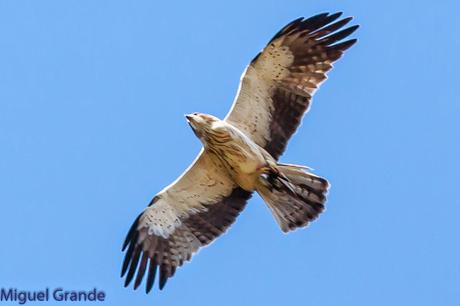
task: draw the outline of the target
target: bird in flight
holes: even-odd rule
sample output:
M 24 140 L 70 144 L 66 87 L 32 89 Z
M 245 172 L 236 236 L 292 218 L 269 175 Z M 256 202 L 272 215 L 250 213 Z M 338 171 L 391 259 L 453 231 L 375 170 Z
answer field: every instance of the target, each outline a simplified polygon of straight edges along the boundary
M 322 13 L 306 19 L 299 18 L 286 25 L 269 41 L 267 45 L 250 63 L 242 74 L 238 91 L 231 110 L 223 120 L 207 114 L 195 113 L 185 116 L 193 131 L 203 144 L 203 148 L 194 162 L 177 180 L 156 195 L 145 210 L 137 218 L 130 228 L 122 248 L 126 253 L 122 268 L 122 278 L 126 275 L 125 287 L 134 279 L 134 289 L 137 289 L 146 274 L 146 293 L 152 289 L 156 274 L 159 274 L 159 289 L 163 289 L 167 281 L 183 263 L 190 260 L 193 254 L 213 241 L 227 230 L 244 208 L 253 192 L 257 192 L 266 203 L 282 231 L 287 232 L 305 226 L 317 218 L 324 208 L 328 186 L 327 180 L 311 173 L 308 167 L 277 162 L 285 149 L 288 141 L 299 125 L 304 114 L 310 107 L 312 97 L 334 64 L 357 39 L 344 40 L 357 29 L 358 25 L 344 27 L 351 21 L 351 17 L 340 19 L 341 13 Z

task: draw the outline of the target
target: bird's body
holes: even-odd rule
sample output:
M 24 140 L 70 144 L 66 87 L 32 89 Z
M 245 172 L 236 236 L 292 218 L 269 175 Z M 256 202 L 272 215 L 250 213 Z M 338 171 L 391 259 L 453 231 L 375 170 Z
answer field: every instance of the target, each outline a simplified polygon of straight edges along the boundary
M 198 120 L 194 118 L 201 116 L 212 118 L 212 122 L 206 131 L 206 135 L 202 139 L 205 152 L 209 154 L 217 167 L 223 167 L 232 179 L 238 186 L 247 191 L 255 191 L 259 176 L 263 174 L 266 170 L 269 164 L 275 163 L 273 157 L 236 127 L 229 123 L 209 115 L 199 114 L 194 115 L 189 115 L 189 120 Z
M 332 69 L 332 63 L 339 59 L 347 49 L 355 43 L 356 39 L 341 41 L 356 30 L 357 26 L 342 28 L 351 21 L 351 17 L 338 20 L 342 13 L 322 13 L 307 19 L 299 18 L 282 28 L 250 63 L 243 73 L 237 95 L 229 114 L 222 120 L 210 115 L 199 113 L 187 115 L 187 119 L 195 134 L 203 144 L 203 148 L 193 164 L 174 182 L 158 193 L 143 212 L 137 217 L 128 233 L 123 246 L 126 253 L 122 269 L 122 276 L 126 275 L 125 287 L 134 279 L 134 289 L 138 288 L 146 274 L 146 291 L 150 292 L 158 270 L 160 290 L 183 263 L 191 259 L 192 255 L 224 233 L 242 211 L 253 192 L 257 192 L 265 202 L 283 232 L 287 232 L 306 226 L 323 212 L 329 185 L 327 180 L 311 173 L 307 167 L 280 163 L 279 158 L 284 151 L 288 141 L 298 127 L 305 112 L 309 109 L 312 97 L 319 86 L 326 78 L 326 73 Z

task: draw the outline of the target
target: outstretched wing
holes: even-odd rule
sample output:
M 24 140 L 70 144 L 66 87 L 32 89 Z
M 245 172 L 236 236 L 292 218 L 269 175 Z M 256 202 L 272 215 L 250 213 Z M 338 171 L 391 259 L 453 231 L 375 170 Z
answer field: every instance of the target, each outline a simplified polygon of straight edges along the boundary
M 202 151 L 191 167 L 175 182 L 156 195 L 148 207 L 137 218 L 128 233 L 122 250 L 127 249 L 122 269 L 122 277 L 127 273 L 124 286 L 128 286 L 135 276 L 134 289 L 138 287 L 147 271 L 146 293 L 150 291 L 154 283 L 156 272 L 159 271 L 159 288 L 163 288 L 168 278 L 173 276 L 177 267 L 181 266 L 184 262 L 190 260 L 191 256 L 201 247 L 207 245 L 224 232 L 235 220 L 244 207 L 251 194 L 235 185 L 226 172 L 215 163 L 210 155 Z
M 342 13 L 329 14 L 323 13 L 307 19 L 299 18 L 290 23 L 283 28 L 272 38 L 268 44 L 253 60 L 246 69 L 242 76 L 239 89 L 232 108 L 226 118 L 228 122 L 236 126 L 269 152 L 274 158 L 278 158 L 283 152 L 289 139 L 298 127 L 304 114 L 309 108 L 311 99 L 315 91 L 326 78 L 326 74 L 332 67 L 332 63 L 339 59 L 345 51 L 355 43 L 356 39 L 341 41 L 357 29 L 358 25 L 342 29 L 350 21 L 351 17 L 336 21 Z

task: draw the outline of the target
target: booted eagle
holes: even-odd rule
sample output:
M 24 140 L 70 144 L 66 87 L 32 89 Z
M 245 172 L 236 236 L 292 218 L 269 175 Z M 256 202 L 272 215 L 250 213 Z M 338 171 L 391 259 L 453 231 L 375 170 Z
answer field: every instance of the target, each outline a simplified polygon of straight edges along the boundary
M 279 31 L 250 63 L 242 75 L 239 88 L 231 110 L 224 120 L 202 113 L 195 113 L 185 116 L 193 131 L 203 144 L 203 148 L 193 164 L 174 182 L 156 195 L 145 210 L 137 217 L 127 235 L 123 248 L 126 253 L 122 268 L 122 277 L 126 275 L 125 287 L 134 279 L 134 289 L 137 289 L 146 274 L 146 293 L 152 289 L 156 274 L 159 274 L 159 288 L 163 289 L 167 281 L 184 262 L 189 261 L 194 253 L 220 236 L 232 224 L 243 209 L 254 191 L 263 198 L 284 233 L 306 225 L 315 219 L 323 211 L 328 184 L 326 180 L 309 172 L 308 167 L 279 163 L 278 159 L 285 149 L 288 141 L 299 125 L 304 114 L 310 106 L 313 94 L 326 77 L 326 73 L 332 69 L 332 64 L 342 56 L 344 52 L 355 43 L 356 39 L 344 40 L 357 29 L 357 25 L 344 28 L 353 18 L 338 19 L 342 13 L 322 13 L 307 19 L 301 18 L 294 20 Z

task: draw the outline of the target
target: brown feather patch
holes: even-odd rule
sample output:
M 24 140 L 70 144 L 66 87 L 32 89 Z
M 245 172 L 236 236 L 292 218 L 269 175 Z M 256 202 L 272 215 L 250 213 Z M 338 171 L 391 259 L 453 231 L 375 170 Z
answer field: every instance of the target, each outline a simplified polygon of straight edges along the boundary
M 147 293 L 152 289 L 157 269 L 159 270 L 159 288 L 163 289 L 168 279 L 174 275 L 176 268 L 181 266 L 184 262 L 189 261 L 194 253 L 201 247 L 210 243 L 227 230 L 230 225 L 234 223 L 235 219 L 244 208 L 252 193 L 245 191 L 240 188 L 236 188 L 230 195 L 218 202 L 208 206 L 208 210 L 202 212 L 190 215 L 182 221 L 182 225 L 175 229 L 172 235 L 167 239 L 153 235 L 148 235 L 146 228 L 138 229 L 139 218 L 137 218 L 127 235 L 125 245 L 129 246 L 125 256 L 122 271 L 122 278 L 128 271 L 125 282 L 125 286 L 128 286 L 133 279 L 137 270 L 134 287 L 136 290 L 141 283 L 149 263 L 147 275 L 146 288 Z

